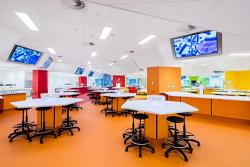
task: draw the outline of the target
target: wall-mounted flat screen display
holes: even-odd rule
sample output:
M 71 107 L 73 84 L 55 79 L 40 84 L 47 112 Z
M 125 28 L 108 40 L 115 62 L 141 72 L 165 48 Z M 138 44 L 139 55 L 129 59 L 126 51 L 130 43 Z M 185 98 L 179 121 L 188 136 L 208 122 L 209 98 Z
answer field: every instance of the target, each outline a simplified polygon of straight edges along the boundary
M 50 56 L 44 63 L 41 68 L 44 69 L 48 69 L 49 67 L 54 61 Z
M 40 58 L 41 58 L 42 54 L 42 52 L 41 52 L 24 47 L 23 46 L 15 45 L 8 59 L 9 61 L 25 64 L 32 65 L 36 65 Z
M 173 52 L 177 59 L 178 58 L 193 57 L 197 56 L 206 55 L 212 55 L 217 54 L 222 52 L 222 34 L 218 32 L 214 31 L 204 31 L 206 32 L 201 32 L 184 36 L 171 39 L 172 49 Z
M 84 68 L 78 67 L 75 73 L 77 75 L 82 75 L 84 71 Z
M 92 77 L 94 73 L 93 71 L 90 71 L 88 75 L 88 77 Z

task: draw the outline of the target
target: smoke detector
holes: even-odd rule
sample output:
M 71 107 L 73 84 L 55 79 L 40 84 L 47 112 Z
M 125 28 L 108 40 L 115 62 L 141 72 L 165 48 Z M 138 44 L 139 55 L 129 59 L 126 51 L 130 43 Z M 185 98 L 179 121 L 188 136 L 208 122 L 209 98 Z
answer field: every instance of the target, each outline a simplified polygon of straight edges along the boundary
M 77 10 L 82 10 L 86 7 L 86 3 L 85 0 L 62 0 L 62 1 L 66 7 L 70 8 L 68 9 Z

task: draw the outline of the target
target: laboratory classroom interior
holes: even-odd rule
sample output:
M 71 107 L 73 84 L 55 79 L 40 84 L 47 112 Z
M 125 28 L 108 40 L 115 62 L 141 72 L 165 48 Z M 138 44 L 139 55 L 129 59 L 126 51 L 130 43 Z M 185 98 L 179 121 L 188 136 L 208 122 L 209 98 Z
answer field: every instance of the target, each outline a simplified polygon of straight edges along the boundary
M 102 0 L 0 0 L 0 145 L 0 167 L 145 167 L 250 167 L 250 131 L 250 1 L 244 0 Z

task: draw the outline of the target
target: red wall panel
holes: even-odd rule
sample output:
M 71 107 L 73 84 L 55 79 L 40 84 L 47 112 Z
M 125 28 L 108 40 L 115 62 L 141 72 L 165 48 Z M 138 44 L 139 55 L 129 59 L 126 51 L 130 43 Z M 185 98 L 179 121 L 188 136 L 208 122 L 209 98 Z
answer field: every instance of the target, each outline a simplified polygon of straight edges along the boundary
M 35 98 L 40 98 L 40 94 L 43 93 L 48 93 L 48 71 L 44 70 L 33 70 L 32 77 L 32 97 Z
M 125 83 L 126 77 L 123 75 L 113 75 L 113 87 L 116 87 L 116 84 L 119 83 L 120 83 L 120 87 L 125 87 Z
M 87 86 L 87 77 L 85 76 L 80 76 L 79 79 L 79 86 Z

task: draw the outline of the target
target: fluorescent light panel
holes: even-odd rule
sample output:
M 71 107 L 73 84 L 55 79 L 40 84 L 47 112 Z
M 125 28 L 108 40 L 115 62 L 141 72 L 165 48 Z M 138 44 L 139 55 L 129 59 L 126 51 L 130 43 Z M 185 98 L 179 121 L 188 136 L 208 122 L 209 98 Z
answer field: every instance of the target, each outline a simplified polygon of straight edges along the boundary
M 91 61 L 88 61 L 87 64 L 90 65 L 91 63 Z
M 21 20 L 30 30 L 35 31 L 39 31 L 39 30 L 36 25 L 35 25 L 31 19 L 26 13 L 16 12 L 15 13 Z
M 156 37 L 156 35 L 150 35 L 144 39 L 138 43 L 140 44 L 138 45 L 142 45 L 148 42 Z
M 113 64 L 114 63 L 109 63 L 109 66 L 112 66 Z
M 230 56 L 250 56 L 250 53 L 233 53 L 235 54 L 230 54 Z
M 55 50 L 52 48 L 47 48 L 48 51 L 52 54 L 56 54 Z
M 92 52 L 91 55 L 91 57 L 95 57 L 97 54 L 97 52 Z
M 99 38 L 104 40 L 107 39 L 107 38 L 110 33 L 112 29 L 111 27 L 104 27 L 101 34 Z
M 125 56 L 121 56 L 120 59 L 124 59 L 128 57 L 130 55 L 123 55 Z

